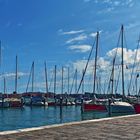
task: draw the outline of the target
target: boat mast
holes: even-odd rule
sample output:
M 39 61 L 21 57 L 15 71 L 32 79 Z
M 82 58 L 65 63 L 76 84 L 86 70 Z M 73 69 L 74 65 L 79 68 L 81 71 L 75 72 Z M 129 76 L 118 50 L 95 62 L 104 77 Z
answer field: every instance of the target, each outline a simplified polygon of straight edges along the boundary
M 33 60 L 32 67 L 32 93 L 34 90 L 34 62 Z
M 102 88 L 101 83 L 101 77 L 99 77 L 99 83 L 98 81 L 99 85 L 98 83 L 99 87 L 98 86 L 99 89 L 99 93 L 102 93 L 101 88 Z
M 78 87 L 78 89 L 76 93 L 78 93 L 82 84 L 86 71 L 91 57 L 93 50 L 94 47 L 96 42 L 96 38 L 93 44 L 90 52 L 88 58 L 86 65 L 84 69 L 82 77 L 80 81 L 80 83 Z
M 45 75 L 46 87 L 46 93 L 48 93 L 48 82 L 47 75 L 47 71 L 46 62 L 44 63 L 45 67 Z
M 83 77 L 82 86 L 82 94 L 84 94 L 84 79 Z M 84 73 L 84 69 L 82 72 L 82 76 Z
M 76 73 L 76 69 L 73 77 L 71 88 L 70 91 L 70 95 L 72 93 L 73 87 L 75 81 Z M 78 92 L 77 91 L 77 93 L 78 93 Z
M 122 50 L 121 48 L 122 52 L 122 64 L 121 62 L 122 68 L 122 94 L 124 98 L 125 95 L 124 82 L 124 61 L 123 63 L 124 57 L 123 49 L 124 45 L 123 47 L 124 41 L 123 43 L 124 32 L 124 28 L 122 24 L 121 30 L 121 34 L 122 32 L 121 37 L 121 46 Z
M 68 91 L 67 91 L 69 95 L 69 66 L 68 68 Z
M 77 70 L 76 68 L 75 75 L 75 94 L 77 91 Z
M 54 94 L 56 94 L 56 70 L 57 68 L 55 64 L 54 73 Z
M 34 80 L 34 60 L 31 66 L 29 77 L 26 89 L 26 93 L 27 93 L 30 82 L 31 77 L 32 75 L 32 91 L 33 93 L 33 88 L 34 82 L 33 84 Z
M 17 93 L 17 86 L 18 74 L 18 58 L 16 54 L 16 67 L 15 80 L 15 93 Z
M 136 89 L 136 96 L 137 94 L 138 89 L 137 91 L 138 84 L 137 86 L 137 80 L 139 76 L 139 74 L 137 74 L 136 77 L 135 81 Z
M 6 94 L 6 80 L 4 76 L 4 94 Z
M 128 89 L 128 95 L 130 95 L 130 89 L 132 84 L 132 80 L 134 73 L 134 69 L 136 64 L 137 54 L 138 56 L 138 51 L 140 43 L 140 36 L 139 34 L 138 44 L 137 45 L 136 52 L 134 60 L 133 67 L 131 73 L 130 81 Z
M 62 65 L 62 81 L 61 90 L 61 94 L 63 94 L 63 77 L 64 69 Z
M 95 94 L 96 82 L 96 73 L 97 61 L 98 47 L 99 36 L 99 32 L 97 30 L 96 43 L 96 47 L 95 58 L 94 71 L 94 77 L 93 90 L 93 94 Z
M 114 92 L 114 70 L 115 64 L 116 54 L 113 60 L 113 64 L 111 76 L 111 80 L 110 78 L 112 84 L 111 87 L 112 85 L 111 89 L 111 93 L 113 96 Z

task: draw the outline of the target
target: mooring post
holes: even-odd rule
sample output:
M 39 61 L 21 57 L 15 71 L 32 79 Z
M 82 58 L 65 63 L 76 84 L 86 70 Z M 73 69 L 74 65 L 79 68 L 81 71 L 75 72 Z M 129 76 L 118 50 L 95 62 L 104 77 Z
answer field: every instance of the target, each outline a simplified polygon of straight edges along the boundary
M 44 107 L 46 105 L 46 101 L 45 97 L 43 97 L 43 101 Z
M 83 112 L 83 98 L 81 98 L 81 112 Z
M 22 96 L 21 98 L 21 106 L 22 108 L 24 104 L 24 100 Z
M 55 105 L 56 108 L 57 102 L 56 95 L 54 95 Z
M 66 96 L 66 107 L 68 104 L 68 100 Z
M 30 106 L 32 106 L 32 96 L 31 94 L 30 101 Z
M 2 107 L 4 107 L 4 95 L 2 95 Z
M 62 107 L 63 98 L 61 96 L 60 99 L 60 107 Z
M 109 107 L 108 114 L 110 118 L 111 115 L 111 101 L 110 97 L 108 101 L 109 103 Z

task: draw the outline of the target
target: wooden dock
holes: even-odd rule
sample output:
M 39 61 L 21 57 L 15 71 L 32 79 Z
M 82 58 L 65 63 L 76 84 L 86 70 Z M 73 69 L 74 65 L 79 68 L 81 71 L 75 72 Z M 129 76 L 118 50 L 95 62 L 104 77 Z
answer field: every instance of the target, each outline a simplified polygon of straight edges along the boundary
M 109 118 L 94 120 L 79 122 L 69 123 L 57 125 L 47 126 L 29 129 L 23 129 L 14 131 L 10 131 L 0 132 L 0 140 L 140 140 L 140 115 L 128 115 L 130 116 L 126 116 Z

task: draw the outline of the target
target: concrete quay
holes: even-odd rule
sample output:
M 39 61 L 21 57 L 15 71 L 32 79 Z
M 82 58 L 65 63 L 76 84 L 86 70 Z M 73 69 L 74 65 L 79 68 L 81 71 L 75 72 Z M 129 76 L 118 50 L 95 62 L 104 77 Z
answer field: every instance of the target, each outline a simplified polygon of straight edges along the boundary
M 140 115 L 130 115 L 126 116 L 116 117 L 100 119 L 77 122 L 63 124 L 48 126 L 46 126 L 34 128 L 21 129 L 13 131 L 8 131 L 0 132 L 0 140 L 140 140 Z

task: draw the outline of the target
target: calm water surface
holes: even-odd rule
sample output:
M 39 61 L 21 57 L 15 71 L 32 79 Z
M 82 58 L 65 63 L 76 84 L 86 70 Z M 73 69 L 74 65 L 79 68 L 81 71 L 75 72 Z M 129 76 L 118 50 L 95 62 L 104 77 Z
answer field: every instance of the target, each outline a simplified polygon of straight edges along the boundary
M 108 117 L 108 113 L 106 112 L 101 113 L 99 112 L 85 113 L 81 113 L 81 107 L 79 106 L 69 106 L 65 107 L 61 107 L 63 108 L 57 107 L 25 107 L 21 109 L 11 109 L 13 108 L 5 109 L 0 109 L 0 131 L 11 130 L 34 127 L 47 125 L 64 123 L 67 122 L 79 121 L 83 120 L 99 118 Z M 120 115 L 119 113 L 118 115 Z

